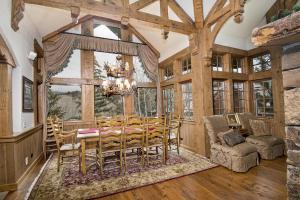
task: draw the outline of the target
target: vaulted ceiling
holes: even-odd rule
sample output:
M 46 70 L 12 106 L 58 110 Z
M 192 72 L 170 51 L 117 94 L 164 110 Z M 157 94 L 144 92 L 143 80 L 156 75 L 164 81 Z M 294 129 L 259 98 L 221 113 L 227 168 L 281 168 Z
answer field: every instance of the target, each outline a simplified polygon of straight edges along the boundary
M 257 26 L 265 23 L 265 14 L 275 2 L 277 0 L 247 0 L 245 7 L 244 19 L 242 23 L 238 24 L 231 19 L 227 21 L 216 38 L 216 43 L 219 44 L 242 49 L 247 50 L 253 48 L 250 38 L 251 31 Z M 178 33 L 170 32 L 167 40 L 164 40 L 162 36 L 162 30 L 148 26 L 143 23 L 133 22 L 132 26 L 142 34 L 161 54 L 160 61 L 165 59 L 183 49 L 189 46 L 189 39 L 187 35 Z M 44 36 L 71 22 L 70 12 L 64 10 L 53 8 L 30 4 L 26 4 L 25 11 L 25 17 L 29 17 L 35 25 L 41 36 Z M 175 0 L 190 17 L 194 20 L 194 15 L 193 0 Z M 140 10 L 142 11 L 154 15 L 160 15 L 160 3 L 157 1 Z M 216 0 L 203 0 L 203 12 L 205 18 L 216 1 Z M 181 22 L 180 19 L 170 7 L 168 9 L 169 19 Z M 117 5 L 121 5 L 121 0 L 97 0 L 106 2 Z M 130 4 L 135 2 L 138 0 L 130 0 Z M 86 14 L 81 12 L 80 16 L 84 16 Z

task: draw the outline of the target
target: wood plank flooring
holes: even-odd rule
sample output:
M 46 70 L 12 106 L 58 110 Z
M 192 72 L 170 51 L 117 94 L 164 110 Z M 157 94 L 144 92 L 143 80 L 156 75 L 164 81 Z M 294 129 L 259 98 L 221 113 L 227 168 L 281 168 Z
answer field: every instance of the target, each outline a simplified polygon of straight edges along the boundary
M 286 184 L 286 156 L 272 161 L 261 161 L 260 166 L 253 168 L 246 173 L 235 173 L 222 167 L 218 167 L 194 174 L 156 184 L 139 188 L 125 192 L 101 198 L 101 200 L 155 200 L 159 199 L 172 200 L 196 200 L 200 199 L 233 200 L 250 200 L 265 199 L 280 200 L 287 199 Z M 9 194 L 6 200 L 19 199 L 23 199 L 27 190 L 42 166 L 42 162 L 33 170 L 20 186 L 18 190 Z

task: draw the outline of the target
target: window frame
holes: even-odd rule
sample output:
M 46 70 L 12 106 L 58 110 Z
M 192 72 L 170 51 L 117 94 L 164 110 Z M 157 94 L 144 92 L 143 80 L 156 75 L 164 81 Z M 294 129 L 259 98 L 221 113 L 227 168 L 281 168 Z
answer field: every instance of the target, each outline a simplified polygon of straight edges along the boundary
M 253 108 L 256 116 L 263 117 L 274 117 L 274 105 L 273 88 L 273 81 L 271 77 L 270 79 L 266 79 L 256 80 L 252 81 L 252 86 L 253 104 Z M 257 99 L 256 91 L 259 91 L 253 87 L 255 83 L 261 83 L 263 86 L 263 90 L 258 90 L 261 91 L 262 91 L 263 95 L 262 97 L 263 107 L 257 107 L 257 102 L 261 99 Z M 264 83 L 268 81 L 270 81 L 271 85 L 271 88 L 269 89 L 271 92 L 271 97 L 268 97 L 266 98 L 265 92 L 269 90 L 264 88 Z M 271 100 L 271 106 L 268 108 L 272 110 L 272 113 L 268 114 L 266 114 L 266 108 L 267 110 L 266 103 L 267 101 L 265 100 Z M 261 108 L 263 109 L 263 113 L 262 114 L 258 114 L 258 109 Z
M 233 81 L 233 102 L 234 112 L 237 113 L 241 113 L 245 112 L 246 99 L 245 96 L 245 82 L 241 81 Z M 235 84 L 242 84 L 242 88 L 241 90 L 239 86 L 236 89 Z M 236 91 L 239 94 L 236 96 Z M 239 99 L 235 100 L 236 97 Z M 238 102 L 238 105 L 235 103 Z
M 163 80 L 169 80 L 174 78 L 174 71 L 173 64 L 170 64 L 166 66 L 163 70 Z
M 252 72 L 255 73 L 270 71 L 272 68 L 272 60 L 271 53 L 269 52 L 262 52 L 264 53 L 257 54 L 250 57 L 250 64 Z M 265 62 L 262 57 L 268 55 L 269 55 L 269 61 Z M 254 64 L 253 59 L 256 59 L 254 58 L 258 58 L 260 62 L 258 64 Z M 263 65 L 267 64 L 268 62 L 269 64 L 269 68 L 267 69 L 263 69 Z M 255 66 L 258 66 L 261 65 L 261 70 L 255 70 Z
M 189 121 L 193 121 L 194 113 L 193 99 L 192 86 L 192 81 L 187 81 L 189 82 L 183 82 L 179 84 L 181 84 L 181 88 L 182 104 L 182 115 L 184 120 Z M 187 91 L 184 90 L 184 86 L 187 86 L 187 88 L 189 84 L 190 86 L 190 91 L 187 90 Z M 190 113 L 190 116 L 187 116 L 186 113 Z M 189 108 L 186 108 L 187 103 L 189 106 Z M 187 101 L 189 102 L 186 102 Z
M 187 56 L 181 59 L 181 71 L 182 75 L 188 74 L 192 72 L 191 56 Z
M 163 110 L 164 114 L 170 115 L 168 114 L 173 113 L 175 112 L 175 94 L 174 85 L 170 85 L 172 86 L 167 86 L 162 88 L 163 102 Z M 172 96 L 171 94 L 172 92 Z M 170 111 L 169 109 L 170 107 Z
M 50 86 L 47 92 L 47 100 L 49 104 L 49 91 L 51 90 L 53 92 L 51 89 L 52 86 L 67 87 L 74 87 L 78 86 L 80 89 L 80 93 L 79 97 L 80 101 L 80 105 L 78 109 L 79 111 L 78 110 L 79 116 L 79 118 L 77 119 L 74 118 L 74 116 L 70 119 L 64 119 L 66 111 L 65 113 L 64 110 L 65 112 L 64 108 L 61 108 L 64 113 L 64 116 L 61 118 L 65 121 L 82 121 L 83 114 L 82 110 L 83 106 L 82 101 L 83 100 L 82 97 L 82 85 L 78 85 L 64 84 L 50 84 Z M 65 93 L 64 94 L 68 94 L 74 92 L 78 92 L 77 90 L 75 91 L 68 91 Z M 50 108 L 48 108 L 48 114 L 46 115 L 49 115 L 49 112 Z M 61 95 L 62 95 L 62 94 L 58 94 Z M 74 98 L 73 96 L 72 99 Z M 73 117 L 74 119 L 72 119 Z
M 234 54 L 231 58 L 231 69 L 232 73 L 239 74 L 245 73 L 244 72 L 244 68 L 245 64 L 244 64 L 245 62 L 243 57 L 239 56 L 234 56 Z M 234 60 L 237 60 L 235 61 L 239 60 L 241 62 L 235 62 L 237 63 L 236 67 L 234 66 Z M 239 67 L 241 70 L 241 72 L 239 72 Z M 238 71 L 235 71 L 235 68 L 237 69 L 236 70 Z
M 214 115 L 220 115 L 225 113 L 225 80 L 219 79 L 213 79 L 212 82 L 212 88 L 213 104 L 213 111 Z M 221 93 L 222 93 L 222 95 L 223 99 L 219 99 L 218 102 L 218 108 L 215 107 L 216 101 L 215 96 Z M 216 90 L 215 91 L 214 82 L 218 82 L 218 89 Z M 220 83 L 224 84 L 223 85 L 223 89 L 220 89 Z M 218 111 L 218 112 L 215 111 L 219 110 Z M 223 105 L 222 103 L 223 101 Z
M 224 55 L 219 53 L 213 53 L 211 61 L 211 65 L 212 71 L 219 72 L 223 72 L 224 70 Z M 217 65 L 215 66 L 213 65 L 214 57 L 216 57 Z M 220 60 L 217 58 L 221 58 Z M 221 64 L 221 65 L 218 64 L 222 63 Z M 222 70 L 219 70 L 220 69 Z

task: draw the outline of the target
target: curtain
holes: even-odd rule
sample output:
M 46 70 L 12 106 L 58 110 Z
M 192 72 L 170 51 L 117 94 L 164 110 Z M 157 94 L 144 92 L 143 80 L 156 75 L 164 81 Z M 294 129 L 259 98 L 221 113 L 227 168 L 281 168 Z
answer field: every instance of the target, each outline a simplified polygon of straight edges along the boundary
M 60 72 L 67 66 L 74 49 L 78 49 L 111 53 L 118 53 L 133 56 L 139 56 L 141 59 L 146 72 L 149 78 L 154 81 L 158 81 L 158 58 L 154 53 L 147 45 L 134 43 L 94 37 L 90 36 L 79 35 L 66 33 L 60 34 L 51 41 L 44 42 L 45 67 L 48 74 L 47 79 Z

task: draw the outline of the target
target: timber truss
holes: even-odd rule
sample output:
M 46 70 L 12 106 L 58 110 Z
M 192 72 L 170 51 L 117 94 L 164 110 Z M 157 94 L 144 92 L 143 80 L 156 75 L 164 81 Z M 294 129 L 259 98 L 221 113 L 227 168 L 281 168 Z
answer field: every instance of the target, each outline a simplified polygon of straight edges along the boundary
M 79 16 L 79 13 L 83 13 L 90 16 L 96 16 L 119 21 L 124 25 L 133 27 L 132 22 L 142 23 L 162 30 L 164 38 L 167 39 L 169 31 L 188 35 L 195 39 L 194 44 L 198 50 L 201 37 L 194 38 L 200 33 L 204 31 L 208 35 L 204 38 L 210 47 L 214 41 L 216 36 L 224 24 L 230 17 L 234 16 L 235 21 L 238 23 L 242 21 L 242 15 L 244 11 L 244 5 L 247 0 L 217 0 L 208 14 L 204 19 L 203 10 L 203 0 L 193 0 L 195 20 L 193 20 L 175 0 L 140 0 L 130 4 L 128 0 L 12 0 L 12 11 L 11 26 L 16 32 L 19 28 L 19 23 L 22 19 L 25 8 L 25 3 L 61 9 L 70 11 L 70 14 Z M 157 1 L 159 1 L 160 5 L 160 16 L 155 15 L 144 12 L 140 10 Z M 168 12 L 168 7 L 170 7 L 180 19 L 181 22 L 169 19 Z

